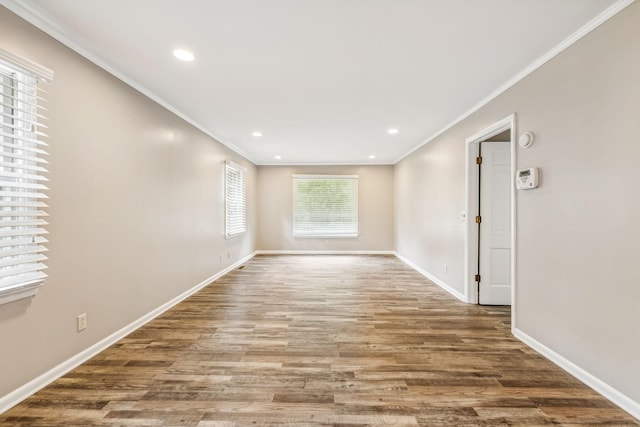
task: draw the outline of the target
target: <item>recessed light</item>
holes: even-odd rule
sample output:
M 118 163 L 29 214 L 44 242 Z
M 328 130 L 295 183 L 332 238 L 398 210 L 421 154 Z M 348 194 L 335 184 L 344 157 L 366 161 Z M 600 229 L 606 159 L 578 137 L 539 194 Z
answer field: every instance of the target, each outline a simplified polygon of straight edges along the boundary
M 398 134 L 398 132 L 399 132 L 397 128 L 392 128 L 388 129 L 387 133 L 393 135 Z
M 252 134 L 252 136 L 257 138 L 262 137 L 262 133 L 258 131 L 254 131 Z
M 178 59 L 180 60 L 189 62 L 194 60 L 195 58 L 194 54 L 191 52 L 187 50 L 181 49 L 177 49 L 173 51 L 173 55 Z
M 369 155 L 368 158 L 371 159 L 375 159 L 376 157 L 376 156 L 372 154 L 373 155 Z
M 279 155 L 275 155 L 274 158 L 275 159 L 279 160 L 280 159 L 283 157 Z

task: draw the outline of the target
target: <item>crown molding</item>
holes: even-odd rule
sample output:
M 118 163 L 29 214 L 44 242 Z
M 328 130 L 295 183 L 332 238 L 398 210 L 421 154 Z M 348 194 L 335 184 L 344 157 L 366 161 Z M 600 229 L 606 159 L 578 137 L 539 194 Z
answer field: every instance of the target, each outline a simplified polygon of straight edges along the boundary
M 434 140 L 485 106 L 493 100 L 529 75 L 578 41 L 612 17 L 636 1 L 636 0 L 619 0 L 594 18 L 564 40 L 499 87 L 458 117 L 445 126 L 418 145 L 397 159 L 393 164 L 396 164 L 430 142 Z

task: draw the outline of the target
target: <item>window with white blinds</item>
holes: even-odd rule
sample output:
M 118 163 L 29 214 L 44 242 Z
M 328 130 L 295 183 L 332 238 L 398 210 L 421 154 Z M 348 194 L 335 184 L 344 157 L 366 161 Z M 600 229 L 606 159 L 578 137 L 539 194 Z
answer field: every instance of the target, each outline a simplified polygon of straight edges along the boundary
M 0 49 L 0 235 L 0 304 L 34 295 L 46 276 L 44 272 L 47 249 L 42 245 L 47 242 L 44 236 L 47 232 L 43 227 L 47 224 L 44 200 L 47 196 L 45 160 L 47 143 L 42 140 L 46 137 L 42 104 L 44 100 L 38 84 L 52 79 L 53 73 L 45 68 Z
M 293 175 L 293 237 L 358 237 L 358 175 Z
M 247 227 L 246 212 L 246 169 L 243 167 L 233 162 L 227 161 L 225 164 L 225 234 L 227 238 L 244 233 Z

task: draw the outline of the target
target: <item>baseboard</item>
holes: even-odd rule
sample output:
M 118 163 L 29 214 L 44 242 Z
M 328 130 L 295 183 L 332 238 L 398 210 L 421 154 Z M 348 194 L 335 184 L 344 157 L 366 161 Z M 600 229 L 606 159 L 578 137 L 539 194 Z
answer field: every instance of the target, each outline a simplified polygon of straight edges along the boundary
M 208 278 L 164 304 L 86 349 L 10 393 L 0 398 L 0 415 L 22 401 L 96 355 L 110 346 L 187 298 L 211 283 L 235 269 L 256 255 L 256 251 Z
M 260 250 L 256 251 L 256 255 L 395 255 L 395 251 L 378 251 L 356 250 Z
M 513 335 L 529 346 L 588 386 L 593 389 L 637 419 L 640 419 L 640 403 L 633 400 L 606 383 L 549 348 L 520 330 L 514 328 Z
M 424 270 L 411 261 L 406 258 L 400 254 L 394 251 L 394 255 L 401 260 L 406 264 L 451 294 L 461 301 L 467 303 L 465 295 L 456 290 L 439 278 L 432 274 Z

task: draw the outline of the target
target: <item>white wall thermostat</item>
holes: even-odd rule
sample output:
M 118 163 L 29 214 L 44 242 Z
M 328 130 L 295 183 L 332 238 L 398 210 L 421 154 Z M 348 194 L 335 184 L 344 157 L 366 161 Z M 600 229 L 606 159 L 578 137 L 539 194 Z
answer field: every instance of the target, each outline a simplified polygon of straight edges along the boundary
M 533 189 L 538 187 L 538 168 L 527 168 L 529 169 L 518 170 L 516 174 L 516 188 L 520 190 L 521 189 Z

